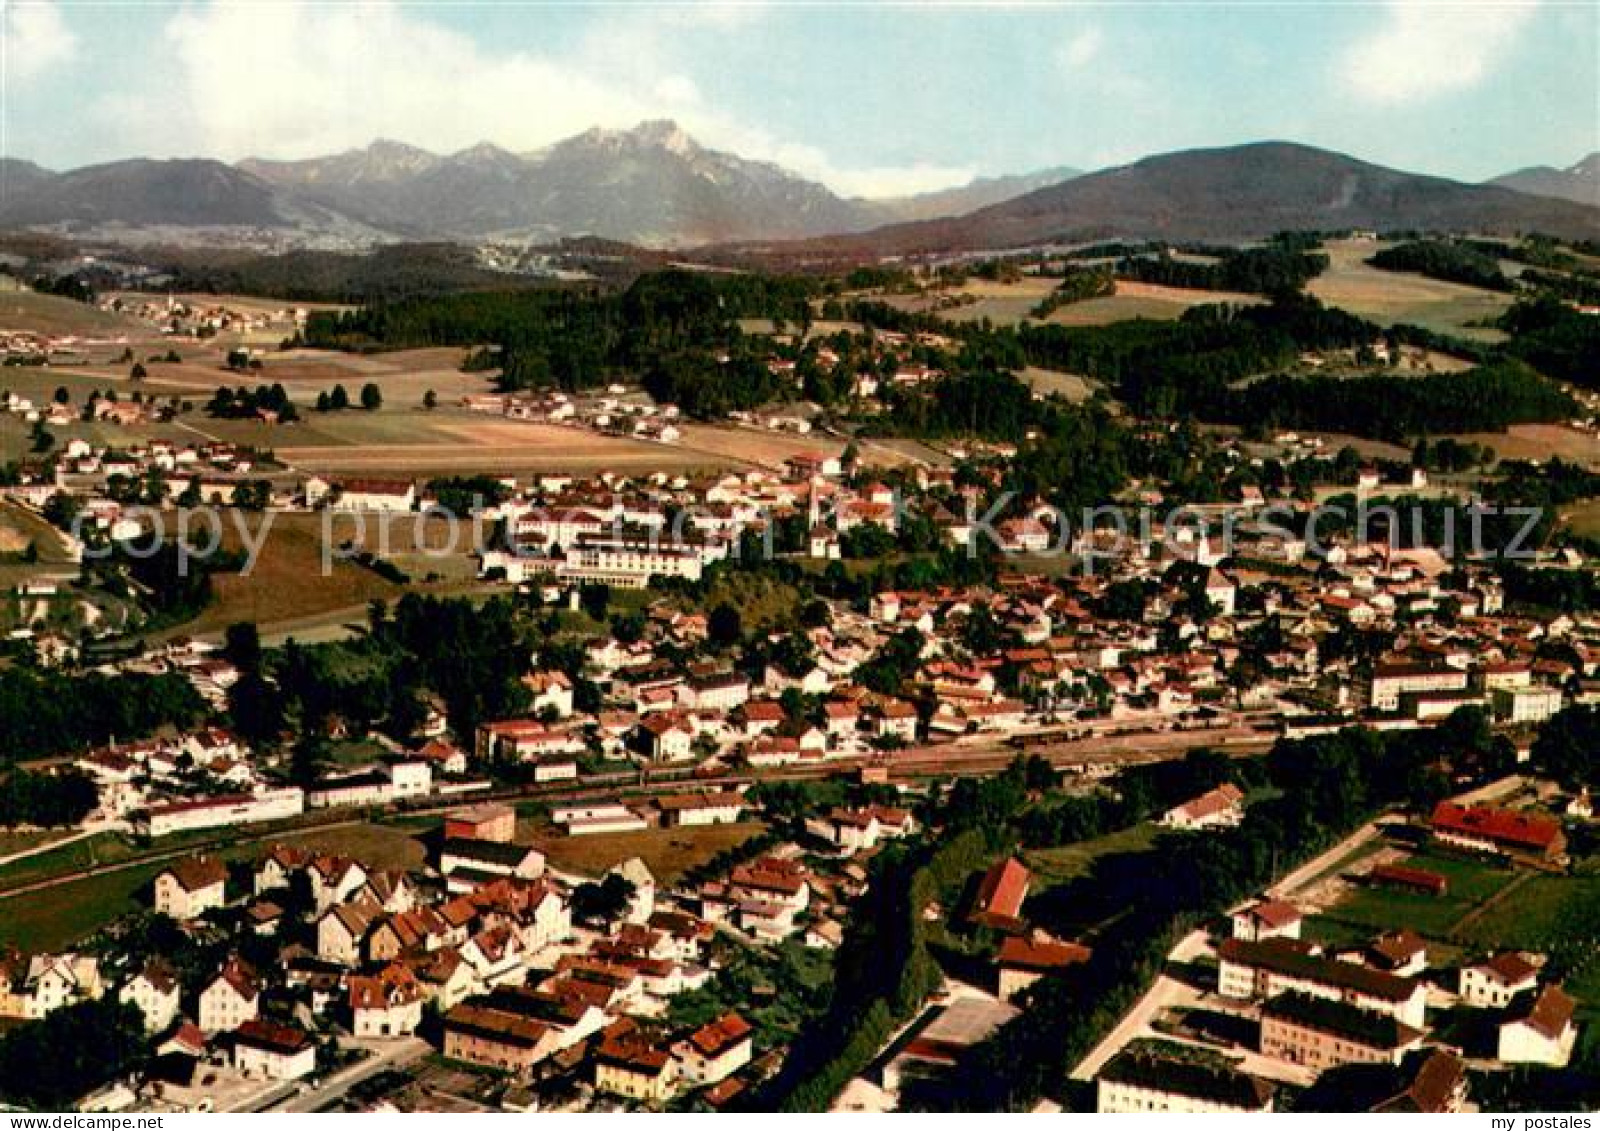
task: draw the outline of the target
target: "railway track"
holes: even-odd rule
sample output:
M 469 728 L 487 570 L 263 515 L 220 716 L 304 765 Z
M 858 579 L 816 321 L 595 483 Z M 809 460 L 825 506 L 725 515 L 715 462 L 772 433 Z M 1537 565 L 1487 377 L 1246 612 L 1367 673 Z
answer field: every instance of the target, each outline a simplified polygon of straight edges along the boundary
M 149 866 L 216 850 L 266 843 L 287 837 L 366 824 L 385 819 L 440 815 L 469 803 L 496 802 L 619 800 L 676 792 L 725 789 L 763 782 L 814 781 L 876 765 L 886 768 L 892 781 L 942 776 L 980 776 L 1003 771 L 1019 754 L 1038 755 L 1060 768 L 1137 765 L 1180 758 L 1196 747 L 1217 747 L 1242 757 L 1270 748 L 1272 738 L 1252 732 L 1184 731 L 1120 736 L 1034 741 L 1018 746 L 1004 740 L 978 745 L 951 744 L 908 748 L 885 755 L 860 756 L 735 773 L 699 775 L 687 767 L 592 775 L 583 779 L 498 787 L 457 796 L 357 809 L 340 808 L 316 810 L 292 823 L 235 836 L 218 836 L 164 848 L 157 845 L 136 856 L 0 889 L 0 902 L 88 878 Z

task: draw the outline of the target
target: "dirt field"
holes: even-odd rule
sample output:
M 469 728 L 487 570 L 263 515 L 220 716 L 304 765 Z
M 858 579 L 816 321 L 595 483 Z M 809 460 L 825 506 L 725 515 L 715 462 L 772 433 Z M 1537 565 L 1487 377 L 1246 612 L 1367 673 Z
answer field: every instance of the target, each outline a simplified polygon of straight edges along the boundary
M 1328 304 L 1384 324 L 1411 323 L 1446 333 L 1487 341 L 1502 340 L 1504 336 L 1500 331 L 1470 326 L 1471 321 L 1496 317 L 1512 303 L 1510 296 L 1412 274 L 1385 271 L 1366 265 L 1365 260 L 1389 244 L 1347 240 L 1328 242 L 1324 247 L 1331 261 L 1328 270 L 1309 284 L 1308 292 Z
M 597 877 L 608 869 L 632 857 L 640 857 L 659 882 L 675 883 L 686 871 L 763 832 L 766 825 L 757 822 L 684 828 L 651 829 L 619 834 L 569 837 L 548 826 L 521 822 L 517 840 L 537 845 L 554 868 Z
M 102 311 L 94 306 L 55 296 L 39 294 L 30 290 L 0 289 L 0 330 L 25 330 L 54 335 L 82 335 L 100 338 L 123 338 L 134 340 L 150 336 L 150 331 L 134 319 Z
M 313 616 L 335 610 L 360 607 L 373 599 L 391 600 L 401 595 L 402 588 L 365 568 L 348 562 L 335 561 L 329 574 L 324 575 L 321 562 L 322 539 L 319 515 L 274 514 L 257 564 L 252 574 L 223 574 L 212 578 L 216 601 L 197 618 L 181 627 L 184 632 L 193 634 L 220 631 L 233 622 L 248 620 L 264 624 Z M 232 518 L 240 512 L 225 511 L 225 548 L 241 549 L 244 542 Z M 248 527 L 252 541 L 259 538 L 264 515 L 249 515 Z M 334 528 L 335 541 L 351 535 L 342 523 Z
M 1502 459 L 1522 459 L 1545 460 L 1558 457 L 1600 469 L 1600 437 L 1560 424 L 1512 425 L 1505 433 L 1473 433 L 1458 435 L 1456 439 L 1491 446 Z
M 1600 538 L 1600 499 L 1592 499 L 1566 510 L 1564 516 L 1574 533 L 1590 538 Z

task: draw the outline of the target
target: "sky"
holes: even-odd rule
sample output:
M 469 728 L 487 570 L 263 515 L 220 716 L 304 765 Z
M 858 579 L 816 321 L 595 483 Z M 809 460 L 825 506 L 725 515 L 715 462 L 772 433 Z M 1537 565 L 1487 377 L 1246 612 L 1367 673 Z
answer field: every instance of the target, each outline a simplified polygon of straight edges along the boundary
M 1270 139 L 1294 140 L 1411 170 L 1475 181 L 1532 164 L 1567 165 L 1600 147 L 1600 2 L 1471 3 L 1401 0 L 1277 3 L 1152 2 L 852 3 L 839 2 L 597 3 L 200 0 L 0 0 L 0 152 L 58 169 L 136 156 L 292 159 L 342 151 L 384 136 L 446 153 L 484 141 L 525 152 L 594 126 L 624 128 L 648 119 L 672 118 L 704 144 L 779 163 L 847 195 L 894 195 L 963 183 L 972 177 L 1065 165 L 1090 170 L 1179 149 Z

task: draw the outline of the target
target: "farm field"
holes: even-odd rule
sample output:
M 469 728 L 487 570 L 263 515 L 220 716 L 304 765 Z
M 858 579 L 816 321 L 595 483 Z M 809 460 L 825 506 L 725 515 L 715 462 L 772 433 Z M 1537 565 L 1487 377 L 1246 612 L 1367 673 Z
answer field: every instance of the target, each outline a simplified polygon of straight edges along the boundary
M 1587 538 L 1600 538 L 1600 500 L 1591 499 L 1570 508 L 1564 512 L 1564 516 L 1574 533 Z
M 1366 265 L 1365 260 L 1390 244 L 1356 240 L 1328 241 L 1323 248 L 1331 260 L 1327 271 L 1311 281 L 1306 290 L 1325 303 L 1384 324 L 1411 323 L 1440 332 L 1486 341 L 1498 341 L 1505 338 L 1501 331 L 1468 325 L 1475 321 L 1496 317 L 1511 305 L 1511 296 L 1413 274 L 1386 271 Z
M 1398 863 L 1444 875 L 1450 884 L 1447 894 L 1437 897 L 1362 885 L 1351 885 L 1334 905 L 1324 908 L 1319 917 L 1372 933 L 1408 927 L 1428 936 L 1443 939 L 1453 938 L 1456 927 L 1473 911 L 1501 893 L 1520 878 L 1512 867 L 1443 853 L 1423 851 Z
M 1586 464 L 1592 468 L 1600 468 L 1600 437 L 1562 424 L 1524 424 L 1510 426 L 1505 433 L 1476 433 L 1458 434 L 1455 439 L 1491 446 L 1501 459 L 1547 460 L 1558 457 L 1567 460 Z
M 1070 403 L 1077 404 L 1089 400 L 1099 386 L 1089 378 L 1080 375 L 1028 366 L 1021 371 L 1020 377 L 1036 393 L 1046 396 L 1059 395 Z
M 517 840 L 540 848 L 552 868 L 597 877 L 612 867 L 635 856 L 642 860 L 659 882 L 674 883 L 690 870 L 766 831 L 765 823 L 755 822 L 676 828 L 656 828 L 616 834 L 569 837 L 548 825 L 520 821 Z
M 219 574 L 212 578 L 215 600 L 200 616 L 180 627 L 187 634 L 216 633 L 235 621 L 250 620 L 266 625 L 346 609 L 360 608 L 373 599 L 393 600 L 403 592 L 402 587 L 357 564 L 335 560 L 328 574 L 323 574 L 321 515 L 275 513 L 252 574 Z M 234 518 L 243 512 L 224 511 L 224 549 L 239 550 L 245 545 Z M 245 515 L 251 540 L 259 539 L 264 515 Z M 339 521 L 331 528 L 336 541 L 352 536 L 353 527 Z
M 100 310 L 96 307 L 65 298 L 37 293 L 29 289 L 0 286 L 0 330 L 25 330 L 54 335 L 81 335 L 90 337 L 134 340 L 155 337 L 154 331 L 132 318 Z

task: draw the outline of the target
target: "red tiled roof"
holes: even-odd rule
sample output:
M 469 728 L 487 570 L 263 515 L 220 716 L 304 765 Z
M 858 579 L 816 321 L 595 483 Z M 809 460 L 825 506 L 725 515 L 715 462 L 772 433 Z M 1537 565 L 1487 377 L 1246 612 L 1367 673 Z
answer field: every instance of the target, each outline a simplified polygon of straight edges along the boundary
M 1432 825 L 1435 830 L 1483 839 L 1517 848 L 1547 851 L 1561 834 L 1559 823 L 1552 818 L 1485 806 L 1465 806 L 1451 802 L 1440 802 L 1433 814 Z

